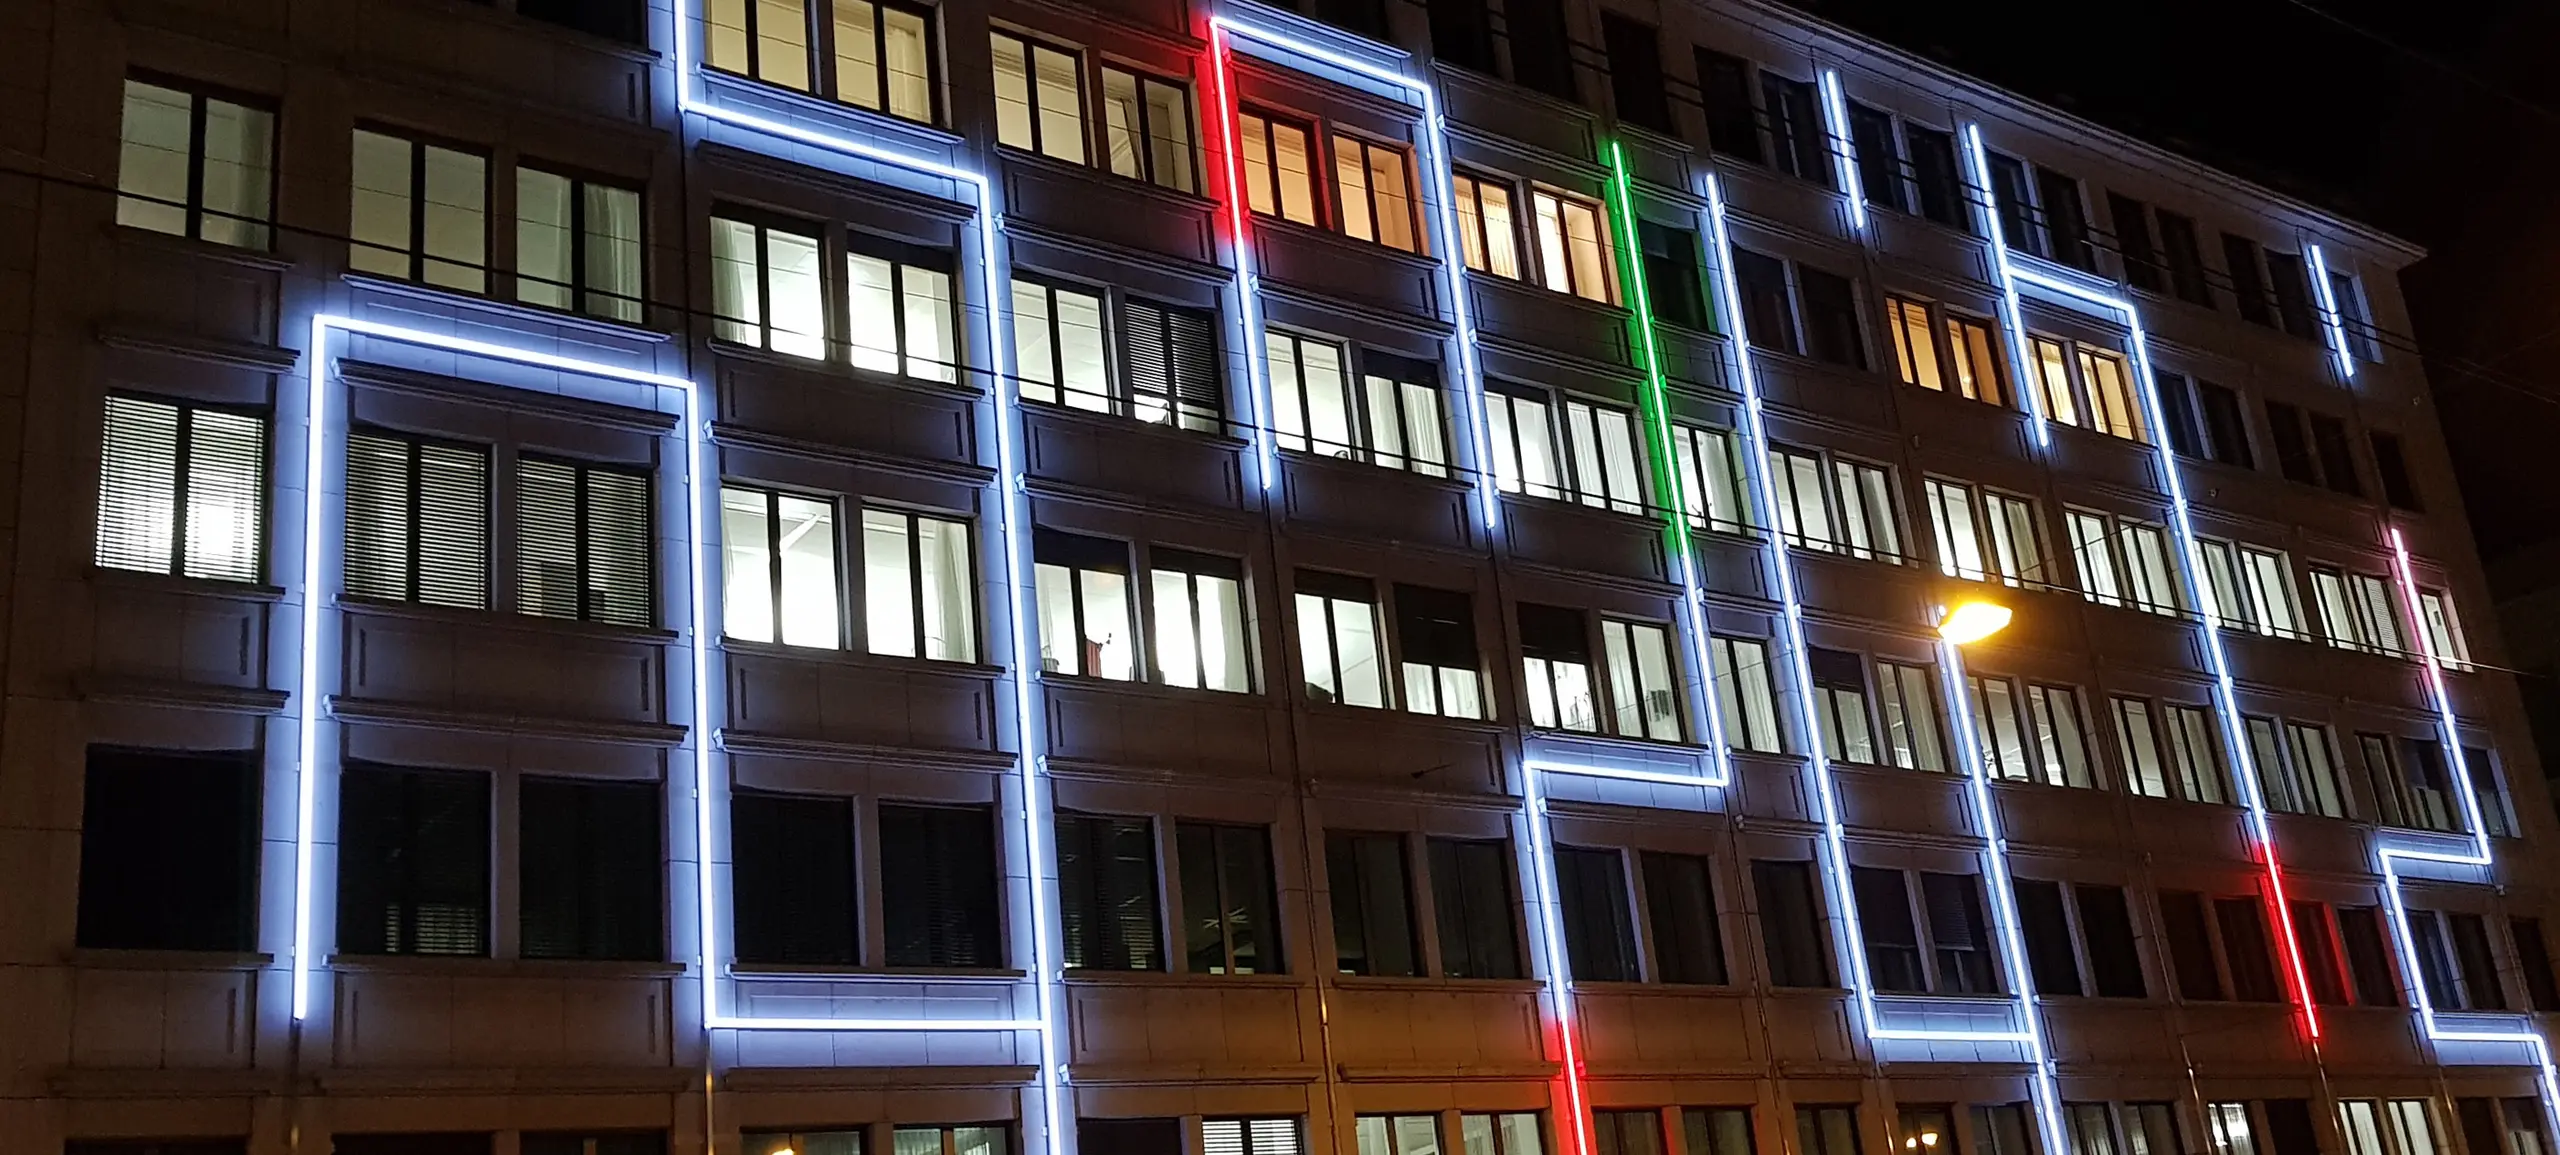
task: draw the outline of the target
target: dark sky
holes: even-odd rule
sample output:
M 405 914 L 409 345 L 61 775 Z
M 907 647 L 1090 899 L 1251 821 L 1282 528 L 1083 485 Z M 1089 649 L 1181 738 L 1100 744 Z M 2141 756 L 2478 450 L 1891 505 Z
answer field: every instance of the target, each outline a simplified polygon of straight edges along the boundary
M 2078 6 L 1998 0 L 1929 5 L 1898 0 L 1791 0 L 1797 7 L 2410 239 L 2431 252 L 2404 280 L 2482 552 L 2493 557 L 2560 534 L 2560 223 L 2560 5 L 2541 0 L 2128 0 Z

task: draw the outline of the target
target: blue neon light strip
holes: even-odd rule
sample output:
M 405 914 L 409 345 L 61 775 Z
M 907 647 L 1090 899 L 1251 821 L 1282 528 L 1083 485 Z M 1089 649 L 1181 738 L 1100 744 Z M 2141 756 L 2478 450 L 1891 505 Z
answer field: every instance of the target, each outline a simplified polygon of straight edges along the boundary
M 2312 282 L 2320 310 L 2325 340 L 2342 383 L 2352 383 L 2356 369 L 2344 328 L 2344 316 L 2332 285 L 2324 252 L 2318 244 L 2306 244 Z
M 1989 240 L 1993 274 L 2000 292 L 2000 313 L 2007 335 L 2014 392 L 2029 420 L 2029 429 L 2039 449 L 2050 446 L 2049 422 L 2042 408 L 2039 379 L 2028 357 L 2028 340 L 2016 278 L 1991 182 L 1986 152 L 1978 126 L 1968 123 L 1964 129 L 1964 151 L 1982 233 Z
M 1869 226 L 1869 214 L 1857 168 L 1856 147 L 1850 128 L 1841 80 L 1836 70 L 1826 69 L 1820 75 L 1821 93 L 1827 107 L 1831 141 L 1837 177 L 1850 214 L 1850 222 L 1855 233 L 1865 234 Z

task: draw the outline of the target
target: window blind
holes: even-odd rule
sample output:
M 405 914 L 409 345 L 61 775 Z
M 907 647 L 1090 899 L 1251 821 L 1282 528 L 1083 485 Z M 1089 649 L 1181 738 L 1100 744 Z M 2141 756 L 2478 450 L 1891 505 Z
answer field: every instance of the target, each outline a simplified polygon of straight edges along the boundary
M 96 561 L 100 566 L 229 581 L 256 581 L 261 573 L 267 444 L 265 419 L 254 415 L 112 395 L 105 400 Z
M 524 458 L 518 464 L 518 609 L 527 614 L 645 627 L 655 622 L 650 478 L 637 472 L 538 458 Z
M 346 477 L 345 588 L 350 595 L 478 610 L 488 605 L 489 457 L 481 448 L 405 439 L 394 435 L 360 432 L 348 435 Z

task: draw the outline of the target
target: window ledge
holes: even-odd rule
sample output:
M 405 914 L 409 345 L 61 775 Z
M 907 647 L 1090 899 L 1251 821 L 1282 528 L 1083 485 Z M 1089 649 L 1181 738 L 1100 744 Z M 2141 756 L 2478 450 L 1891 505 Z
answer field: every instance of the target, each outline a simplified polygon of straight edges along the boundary
M 980 662 L 961 662 L 891 655 L 880 655 L 850 648 L 805 646 L 737 639 L 724 636 L 719 641 L 719 649 L 732 654 L 802 661 L 833 666 L 868 668 L 900 673 L 937 674 L 993 680 L 1006 674 L 1006 667 Z
M 1284 235 L 1293 235 L 1325 245 L 1409 265 L 1421 271 L 1437 272 L 1441 265 L 1437 259 L 1372 241 L 1363 240 L 1327 228 L 1256 213 L 1249 216 L 1250 225 L 1259 231 L 1277 231 Z M 1516 283 L 1545 293 L 1544 286 L 1530 285 L 1526 281 Z
M 327 969 L 352 973 L 433 974 L 491 978 L 667 978 L 683 974 L 687 964 L 666 961 L 624 960 L 498 958 L 486 956 L 380 955 L 331 954 L 326 961 Z
M 1350 479 L 1408 483 L 1456 495 L 1468 495 L 1474 491 L 1474 483 L 1455 476 L 1436 476 L 1404 467 L 1343 457 L 1327 452 L 1280 447 L 1278 451 L 1284 462 L 1295 468 L 1313 468 L 1341 474 Z
M 1366 976 L 1345 974 L 1330 976 L 1331 984 L 1342 989 L 1389 991 L 1410 991 L 1427 990 L 1460 993 L 1490 993 L 1535 994 L 1544 992 L 1545 982 L 1537 979 L 1497 979 L 1455 978 L 1439 976 Z
M 796 981 L 847 981 L 952 984 L 1011 984 L 1027 979 L 1028 971 L 1003 968 L 863 968 L 821 964 L 732 963 L 728 972 L 731 978 L 745 980 Z
M 105 231 L 118 241 L 273 273 L 289 272 L 297 262 L 265 250 L 249 249 L 109 221 Z M 267 221 L 266 226 L 272 232 L 279 226 Z
M 555 634 L 609 641 L 667 644 L 679 642 L 681 635 L 673 630 L 635 627 L 534 615 L 495 609 L 465 609 L 342 595 L 336 601 L 343 610 L 366 612 L 378 616 L 444 624 L 487 627 L 527 633 Z
M 260 952 L 244 952 L 76 947 L 64 956 L 69 965 L 85 969 L 227 972 L 248 972 L 266 969 L 275 963 L 276 955 Z
M 340 276 L 347 285 L 366 291 L 405 298 L 444 307 L 467 307 L 497 313 L 522 324 L 571 329 L 610 339 L 657 344 L 672 340 L 671 333 L 565 311 L 556 311 L 508 301 L 489 293 L 475 293 L 349 270 Z M 483 269 L 485 275 L 493 279 L 508 274 L 494 268 Z M 642 301 L 644 313 L 651 303 Z
M 1057 402 L 1022 400 L 1017 408 L 1025 419 L 1037 414 L 1068 423 L 1145 436 L 1210 442 L 1237 452 L 1245 451 L 1250 444 L 1247 440 L 1225 432 L 1213 432 L 1190 429 L 1171 423 L 1142 421 L 1133 417 L 1081 408 Z M 1242 418 L 1221 415 L 1222 424 L 1234 422 Z
M 1511 731 L 1510 726 L 1498 720 L 1459 718 L 1436 714 L 1421 713 L 1392 707 L 1366 707 L 1332 703 L 1319 703 L 1301 699 L 1300 703 L 1309 713 L 1336 717 L 1390 720 L 1428 725 L 1451 730 L 1479 734 L 1502 734 Z
M 280 586 L 181 576 L 92 565 L 89 579 L 95 585 L 164 593 L 190 594 L 272 604 L 283 600 L 289 591 Z
M 1156 197 L 1184 209 L 1214 213 L 1220 209 L 1219 203 L 1202 196 L 1144 179 L 1122 175 L 1102 165 L 1077 163 L 1009 145 L 999 145 L 998 154 L 1002 162 L 1047 170 L 1061 176 L 1095 180 L 1115 190 Z
M 1165 704 L 1178 704 L 1188 702 L 1269 704 L 1268 695 L 1258 691 L 1226 691 L 1176 686 L 1145 680 L 1118 680 L 1092 676 L 1043 671 L 1038 678 L 1044 688 L 1050 685 Z

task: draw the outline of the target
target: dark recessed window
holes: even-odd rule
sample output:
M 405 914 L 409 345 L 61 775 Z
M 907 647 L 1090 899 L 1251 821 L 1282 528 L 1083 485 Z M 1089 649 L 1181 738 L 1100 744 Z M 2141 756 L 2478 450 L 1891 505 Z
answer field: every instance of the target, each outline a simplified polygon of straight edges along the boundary
M 1655 28 L 1604 10 L 1601 16 L 1603 37 L 1617 117 L 1623 122 L 1663 132 L 1672 131 L 1668 93 L 1664 81 L 1658 32 Z
M 519 789 L 519 899 L 523 958 L 652 960 L 664 957 L 662 822 L 658 784 L 528 777 Z
M 485 955 L 489 953 L 490 855 L 490 781 L 485 774 L 352 764 L 340 774 L 337 951 L 357 955 Z
M 850 966 L 857 963 L 860 933 L 855 904 L 854 807 L 851 799 L 735 791 L 730 798 L 735 955 L 740 962 L 816 966 Z
M 82 816 L 76 943 L 85 948 L 239 952 L 254 949 L 260 838 L 258 756 L 254 751 L 203 753 L 94 747 L 88 751 Z
M 998 922 L 998 873 L 991 811 L 981 807 L 941 807 L 882 804 L 878 815 L 885 964 L 892 967 L 989 968 L 1004 965 Z
M 1634 928 L 1621 852 L 1611 849 L 1557 847 L 1555 853 L 1559 899 L 1572 977 L 1578 982 L 1632 982 L 1639 978 Z

